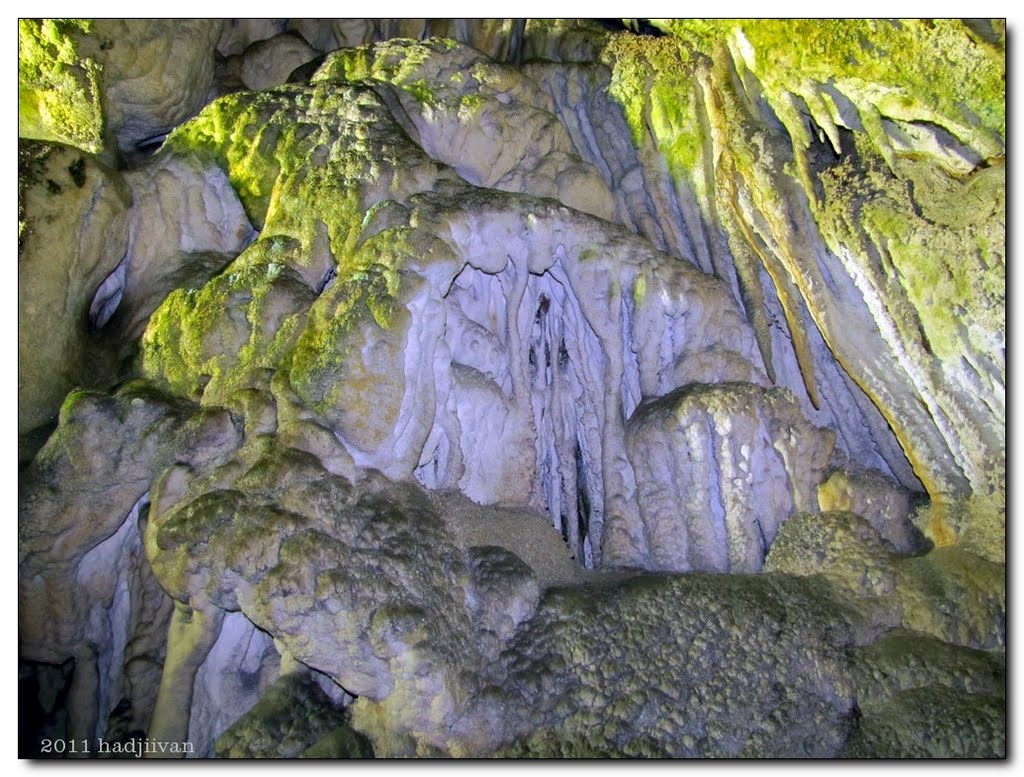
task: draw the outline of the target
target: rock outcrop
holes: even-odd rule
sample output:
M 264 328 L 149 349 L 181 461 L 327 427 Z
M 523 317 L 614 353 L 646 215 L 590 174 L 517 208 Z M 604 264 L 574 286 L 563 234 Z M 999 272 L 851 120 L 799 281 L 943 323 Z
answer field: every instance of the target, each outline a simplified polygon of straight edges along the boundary
M 69 391 L 88 382 L 103 384 L 109 371 L 95 333 L 118 303 L 117 278 L 123 278 L 128 241 L 130 194 L 122 175 L 72 147 L 24 142 L 19 149 L 19 250 L 18 273 L 19 319 L 19 437 L 53 420 Z
M 296 20 L 20 22 L 20 135 L 19 163 L 19 631 L 24 711 L 36 737 L 187 742 L 198 757 L 1000 757 L 1005 754 L 1004 31 L 952 21 L 750 21 Z
M 885 416 L 925 488 L 933 497 L 951 499 L 970 493 L 998 493 L 1005 475 L 991 467 L 1005 448 L 1001 418 L 1004 399 L 1003 332 L 1005 244 L 1003 234 L 1004 75 L 999 43 L 957 22 L 873 21 L 836 25 L 780 21 L 766 24 L 669 22 L 670 37 L 621 39 L 610 51 L 614 90 L 623 99 L 634 133 L 665 156 L 675 186 L 688 188 L 705 213 L 716 213 L 735 259 L 735 271 L 767 362 L 774 362 L 776 337 L 769 346 L 761 307 L 765 297 L 777 294 L 810 398 L 823 402 L 812 374 L 815 354 L 807 329 L 818 329 L 832 353 Z M 822 42 L 823 57 L 804 55 L 804 43 Z M 858 69 L 867 60 L 877 81 Z M 938 66 L 932 56 L 963 67 Z M 649 95 L 637 86 L 653 79 Z M 761 282 L 762 270 L 771 280 L 769 290 Z M 785 131 L 765 123 L 769 114 Z M 914 429 L 909 443 L 903 427 Z
M 629 421 L 628 450 L 635 472 L 643 530 L 627 523 L 610 526 L 608 531 L 617 533 L 615 549 L 608 552 L 620 565 L 672 571 L 758 572 L 783 522 L 796 512 L 818 509 L 815 488 L 830 457 L 834 438 L 830 432 L 812 427 L 801 415 L 794 402 L 778 389 L 769 391 L 750 384 L 728 383 L 685 387 L 639 408 Z
M 221 20 L 100 19 L 80 22 L 19 20 L 19 137 L 63 142 L 96 154 L 108 147 L 127 153 L 158 144 L 170 129 L 197 113 L 205 105 L 214 75 L 214 49 L 221 32 Z

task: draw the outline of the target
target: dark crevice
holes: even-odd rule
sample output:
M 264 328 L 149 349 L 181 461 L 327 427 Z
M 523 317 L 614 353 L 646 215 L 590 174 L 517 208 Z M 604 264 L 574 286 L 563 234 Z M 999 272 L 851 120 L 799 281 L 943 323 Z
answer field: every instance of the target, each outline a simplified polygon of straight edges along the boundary
M 576 470 L 576 509 L 578 525 L 578 536 L 579 548 L 573 550 L 582 565 L 585 559 L 584 547 L 589 534 L 589 527 L 591 516 L 591 502 L 588 489 L 586 469 L 583 465 L 584 457 L 578 436 L 575 443 L 574 455 Z
M 616 32 L 626 32 L 641 36 L 660 37 L 666 37 L 667 34 L 650 23 L 649 19 L 594 19 L 592 20 L 605 29 Z
M 330 267 L 326 272 L 318 285 L 316 292 L 318 296 L 327 290 L 333 283 L 337 275 L 336 267 Z
M 823 141 L 819 140 L 812 134 L 815 139 L 806 151 L 807 162 L 814 179 L 818 181 L 823 173 L 839 165 L 844 158 L 855 154 L 855 135 L 852 131 L 837 125 L 838 136 L 841 152 L 837 153 L 827 138 Z
M 53 753 L 52 741 L 58 739 L 66 742 L 68 734 L 67 698 L 70 691 L 75 665 L 74 657 L 61 664 L 51 664 L 26 660 L 19 661 L 19 715 L 18 738 L 19 758 L 66 758 L 67 754 Z M 43 752 L 43 739 L 50 740 L 50 752 Z
M 166 139 L 169 133 L 163 132 L 147 138 L 142 139 L 135 144 L 135 149 L 139 154 L 150 155 L 155 153 L 162 145 Z
M 286 83 L 291 84 L 308 84 L 313 76 L 327 58 L 328 54 L 322 54 L 294 69 L 287 78 Z

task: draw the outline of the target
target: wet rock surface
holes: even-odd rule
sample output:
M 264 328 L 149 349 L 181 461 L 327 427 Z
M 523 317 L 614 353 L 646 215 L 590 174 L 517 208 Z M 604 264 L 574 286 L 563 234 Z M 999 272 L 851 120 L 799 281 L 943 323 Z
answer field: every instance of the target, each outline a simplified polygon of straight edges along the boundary
M 23 708 L 40 736 L 190 741 L 193 755 L 248 758 L 483 757 L 1001 757 L 1005 755 L 1004 128 L 999 100 L 1001 33 L 952 22 L 678 22 L 621 29 L 585 20 L 264 20 L 21 22 L 21 136 L 19 163 L 19 635 Z M 815 41 L 828 24 L 834 47 L 803 57 L 792 40 Z M 895 57 L 850 76 L 848 57 Z M 942 74 L 927 79 L 936 46 L 947 53 Z

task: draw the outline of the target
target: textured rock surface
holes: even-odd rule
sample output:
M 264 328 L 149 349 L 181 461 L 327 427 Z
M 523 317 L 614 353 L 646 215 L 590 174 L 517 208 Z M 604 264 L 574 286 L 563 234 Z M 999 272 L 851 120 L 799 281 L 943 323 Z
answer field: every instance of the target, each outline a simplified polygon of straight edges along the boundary
M 205 103 L 214 75 L 214 49 L 221 32 L 221 20 L 99 19 L 83 21 L 21 20 L 19 26 L 19 137 L 65 142 L 96 154 L 107 147 L 127 152 L 145 146 L 200 110 Z
M 531 506 L 548 511 L 582 561 L 599 557 L 603 518 L 611 503 L 628 518 L 637 511 L 633 472 L 625 457 L 623 420 L 643 397 L 693 382 L 764 380 L 751 334 L 725 286 L 601 221 L 540 200 L 470 189 L 409 144 L 374 93 L 347 87 L 340 91 L 318 76 L 310 87 L 286 87 L 271 101 L 242 95 L 211 107 L 208 121 L 190 124 L 170 140 L 171 148 L 225 156 L 230 179 L 250 182 L 241 191 L 251 219 L 263 225 L 263 237 L 198 293 L 175 291 L 155 314 L 143 340 L 144 370 L 170 389 L 212 405 L 285 363 L 288 382 L 303 406 L 319 412 L 361 466 L 374 466 L 395 479 L 416 477 L 429 488 L 457 488 L 478 502 L 516 501 L 529 482 Z M 266 132 L 259 141 L 287 160 L 334 158 L 335 163 L 316 177 L 301 171 L 246 168 L 251 152 L 224 142 L 222 127 L 277 126 L 299 120 L 311 128 L 302 140 Z M 359 344 L 350 358 L 335 358 L 334 351 L 347 341 Z M 339 203 L 333 186 L 346 181 L 353 195 Z M 367 125 L 378 130 L 358 146 L 345 139 L 366 134 Z M 348 176 L 373 164 L 371 176 L 353 182 Z M 439 179 L 448 181 L 439 193 L 419 193 Z M 329 259 L 336 255 L 352 257 L 333 271 Z M 333 105 L 331 123 L 322 122 L 326 105 Z M 379 182 L 390 181 L 385 200 Z
M 690 385 L 639 408 L 628 423 L 628 451 L 636 473 L 641 524 L 611 523 L 606 551 L 618 564 L 673 571 L 759 572 L 765 556 L 783 522 L 795 512 L 817 508 L 815 485 L 820 481 L 832 450 L 835 435 L 810 425 L 785 393 L 748 384 Z
M 188 741 L 194 746 L 197 757 L 209 757 L 215 754 L 214 745 L 216 739 L 264 697 L 272 683 L 278 678 L 282 662 L 271 638 L 257 628 L 241 613 L 233 612 L 226 615 L 217 639 L 196 674 L 192 704 L 189 714 Z
M 349 82 L 375 86 L 387 103 L 401 106 L 396 116 L 407 115 L 413 138 L 428 155 L 452 167 L 462 177 L 474 185 L 559 199 L 564 205 L 611 220 L 614 213 L 612 194 L 596 169 L 577 156 L 568 132 L 559 122 L 549 98 L 531 80 L 520 78 L 516 68 L 493 64 L 481 53 L 442 41 L 431 41 L 414 46 L 406 42 L 347 50 L 331 56 L 315 76 L 314 83 L 328 82 L 340 76 Z
M 924 633 L 954 644 L 980 648 L 1000 648 L 1004 645 L 1006 616 L 1004 568 L 956 546 L 938 548 L 923 556 L 899 557 L 890 543 L 863 519 L 848 512 L 794 515 L 783 527 L 765 562 L 766 570 L 799 575 L 821 575 L 840 590 L 838 598 L 849 600 L 864 618 L 868 632 L 899 626 Z
M 90 321 L 96 291 L 124 260 L 128 243 L 128 208 L 132 200 L 121 175 L 75 149 L 56 145 L 24 144 L 19 147 L 19 258 L 18 262 L 19 380 L 19 436 L 54 419 L 68 391 L 84 384 L 103 385 L 109 376 Z
M 848 742 L 843 757 L 855 758 L 894 759 L 929 758 L 992 758 L 1001 759 L 1006 757 L 1005 726 L 1005 700 L 974 696 L 946 689 L 926 688 L 906 691 L 896 695 L 892 700 L 871 711 Z
M 129 215 L 129 242 L 119 305 L 109 323 L 126 343 L 137 342 L 156 307 L 176 288 L 199 288 L 238 255 L 256 236 L 226 176 L 220 170 L 206 168 L 178 159 L 164 157 L 153 164 L 124 174 L 134 202 Z
M 121 151 L 129 151 L 165 134 L 176 125 L 197 113 L 205 104 L 214 74 L 213 51 L 221 31 L 221 20 L 102 19 L 94 21 L 92 33 L 80 43 L 83 55 L 93 57 L 102 67 L 101 91 L 106 130 Z
M 187 739 L 201 757 L 608 756 L 707 757 L 999 757 L 1005 753 L 1004 175 L 1003 30 L 978 23 L 749 21 L 297 20 L 22 22 L 20 134 L 78 146 L 21 145 L 19 177 L 20 675 L 27 736 Z
M 234 429 L 225 413 L 202 413 L 187 421 L 180 405 L 170 404 L 147 390 L 128 387 L 114 397 L 79 392 L 71 394 L 61 410 L 61 425 L 22 475 L 19 521 L 19 647 L 22 658 L 57 665 L 72 657 L 77 663 L 69 701 L 70 730 L 78 737 L 102 736 L 108 715 L 122 699 L 132 711 L 132 732 L 146 729 L 163 659 L 163 640 L 171 602 L 153 580 L 140 540 L 150 473 L 176 456 L 198 462 L 233 444 Z
M 856 651 L 855 672 L 862 717 L 858 729 L 846 743 L 843 756 L 857 758 L 950 758 L 1005 757 L 1006 750 L 1004 725 L 1006 684 L 1001 656 L 958 648 L 908 632 L 893 632 L 872 645 Z
M 317 51 L 308 45 L 299 35 L 286 33 L 266 40 L 258 40 L 244 50 L 241 66 L 241 79 L 246 88 L 256 91 L 278 86 L 285 83 L 293 71 L 318 56 Z
M 372 751 L 366 742 L 348 728 L 343 711 L 334 707 L 328 697 L 307 675 L 291 673 L 276 681 L 255 706 L 239 719 L 217 740 L 217 754 L 222 757 L 237 758 L 292 758 L 300 756 L 316 746 L 311 757 L 371 757 Z M 340 749 L 331 750 L 343 745 L 346 733 L 353 752 L 347 753 Z M 321 742 L 330 736 L 330 742 Z
M 224 19 L 220 37 L 217 43 L 217 52 L 225 57 L 229 57 L 242 54 L 251 44 L 272 38 L 285 31 L 288 23 L 288 19 Z
M 868 22 L 834 25 L 782 21 L 762 24 L 738 22 L 670 22 L 671 38 L 621 40 L 609 50 L 615 89 L 633 129 L 665 155 L 675 182 L 692 190 L 705 212 L 716 212 L 737 260 L 737 274 L 759 332 L 760 264 L 782 303 L 794 347 L 812 398 L 817 390 L 808 378 L 813 356 L 806 330 L 808 314 L 839 361 L 884 413 L 926 489 L 935 497 L 999 491 L 1005 474 L 991 462 L 1002 461 L 1005 370 L 1003 363 L 1004 258 L 1003 173 L 1004 73 L 998 31 L 988 39 L 958 22 Z M 870 61 L 874 87 L 853 62 Z M 936 66 L 930 57 L 936 53 L 960 67 Z M 637 89 L 639 79 L 654 79 L 649 93 Z M 823 56 L 806 56 L 820 40 Z M 766 111 L 784 127 L 766 125 Z M 977 202 L 977 208 L 958 208 L 963 201 Z
M 104 128 L 99 83 L 100 66 L 91 58 L 78 51 L 76 32 L 92 30 L 92 23 L 85 21 L 20 19 L 19 24 L 19 137 L 68 144 L 95 154 L 102 149 Z
M 876 471 L 854 472 L 835 470 L 818 488 L 818 504 L 822 511 L 843 511 L 855 513 L 864 518 L 887 540 L 900 551 L 908 552 L 921 547 L 921 534 L 910 520 L 910 503 L 909 494 L 897 484 Z
M 837 647 L 845 638 L 826 602 L 816 598 L 813 588 L 795 580 L 769 582 L 767 578 L 694 576 L 637 578 L 610 590 L 584 589 L 551 595 L 515 645 L 517 656 L 510 668 L 510 685 L 526 699 L 543 698 L 544 724 L 502 752 L 507 756 L 768 757 L 776 755 L 834 757 L 851 728 L 851 692 Z M 786 615 L 796 609 L 808 617 L 797 622 Z

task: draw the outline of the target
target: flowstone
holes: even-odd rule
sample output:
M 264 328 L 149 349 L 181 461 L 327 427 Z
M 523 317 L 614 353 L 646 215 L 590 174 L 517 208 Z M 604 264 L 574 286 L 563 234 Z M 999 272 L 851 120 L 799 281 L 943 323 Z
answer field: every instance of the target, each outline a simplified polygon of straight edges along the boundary
M 139 737 L 192 744 L 196 757 L 1005 757 L 1004 122 L 1000 31 L 957 22 L 645 21 L 628 25 L 560 20 L 297 20 L 23 22 L 22 134 L 78 145 L 24 144 L 19 148 L 20 670 L 30 735 L 123 742 Z M 951 72 L 924 77 L 940 49 Z

